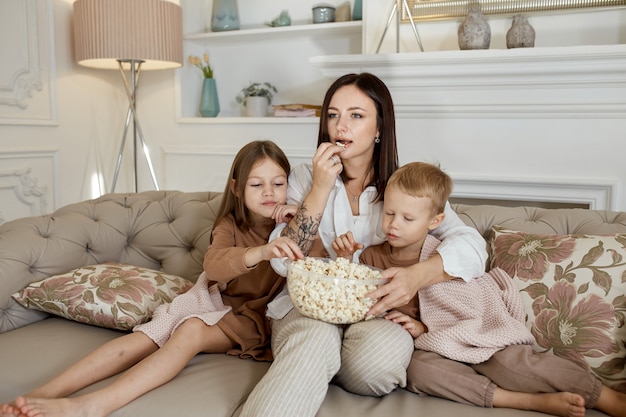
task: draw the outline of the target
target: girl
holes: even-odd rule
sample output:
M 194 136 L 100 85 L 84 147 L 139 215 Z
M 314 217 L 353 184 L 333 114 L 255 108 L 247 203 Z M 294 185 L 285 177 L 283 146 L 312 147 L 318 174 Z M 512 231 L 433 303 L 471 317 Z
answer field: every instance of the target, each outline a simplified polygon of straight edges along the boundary
M 225 353 L 263 360 L 271 359 L 268 322 L 264 316 L 266 304 L 283 287 L 283 279 L 271 269 L 269 259 L 275 257 L 303 257 L 300 249 L 288 237 L 266 242 L 277 221 L 287 221 L 295 212 L 295 207 L 285 206 L 289 163 L 282 150 L 270 141 L 255 141 L 244 146 L 235 157 L 212 233 L 211 242 L 203 261 L 204 272 L 190 291 L 175 298 L 171 304 L 161 306 L 155 313 L 152 321 L 135 327 L 133 333 L 117 338 L 97 349 L 43 386 L 9 404 L 0 406 L 2 416 L 19 416 L 36 417 L 106 416 L 138 397 L 174 378 L 197 353 Z M 71 393 L 127 369 L 125 373 L 107 387 L 78 397 L 67 398 Z

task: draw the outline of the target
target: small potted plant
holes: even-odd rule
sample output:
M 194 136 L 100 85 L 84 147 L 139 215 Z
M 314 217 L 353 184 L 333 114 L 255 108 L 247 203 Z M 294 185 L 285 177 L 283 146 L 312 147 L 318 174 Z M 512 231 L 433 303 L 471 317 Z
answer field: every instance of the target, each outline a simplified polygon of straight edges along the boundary
M 243 104 L 245 108 L 245 112 L 247 116 L 256 117 L 265 117 L 269 106 L 272 102 L 273 94 L 277 92 L 277 88 L 269 82 L 251 82 L 248 86 L 243 88 L 236 97 L 236 101 Z

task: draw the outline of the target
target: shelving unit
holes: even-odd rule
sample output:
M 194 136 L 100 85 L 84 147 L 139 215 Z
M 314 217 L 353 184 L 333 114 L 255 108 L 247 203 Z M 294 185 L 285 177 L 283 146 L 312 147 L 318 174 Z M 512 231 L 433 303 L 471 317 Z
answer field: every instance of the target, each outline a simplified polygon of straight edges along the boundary
M 342 36 L 352 34 L 361 34 L 362 28 L 362 21 L 349 21 L 347 22 L 340 22 L 320 24 L 302 24 L 282 27 L 254 26 L 234 31 L 214 32 L 203 32 L 186 35 L 184 39 L 189 41 L 214 40 L 223 40 L 244 41 L 254 39 L 258 40 L 260 36 L 263 40 L 278 39 L 285 36 Z
M 316 124 L 320 121 L 318 117 L 298 118 L 274 117 L 256 118 L 240 117 L 241 106 L 234 101 L 237 93 L 251 81 L 260 82 L 268 81 L 277 86 L 278 91 L 272 104 L 296 103 L 321 104 L 325 90 L 331 82 L 316 68 L 308 62 L 312 56 L 343 54 L 360 54 L 362 50 L 362 21 L 354 21 L 313 24 L 302 14 L 292 16 L 292 26 L 271 27 L 258 22 L 249 23 L 241 19 L 241 30 L 218 32 L 188 32 L 184 37 L 185 60 L 190 55 L 200 56 L 207 53 L 214 70 L 221 110 L 217 118 L 203 118 L 197 114 L 202 78 L 198 69 L 187 64 L 176 73 L 176 93 L 177 119 L 179 123 L 202 124 L 291 124 Z M 294 3 L 289 0 L 283 0 L 286 8 Z M 260 7 L 248 2 L 247 7 Z

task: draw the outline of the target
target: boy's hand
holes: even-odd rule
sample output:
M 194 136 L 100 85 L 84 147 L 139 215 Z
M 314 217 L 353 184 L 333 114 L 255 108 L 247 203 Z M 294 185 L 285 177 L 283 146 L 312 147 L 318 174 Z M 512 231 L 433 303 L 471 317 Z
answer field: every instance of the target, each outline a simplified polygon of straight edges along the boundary
M 338 257 L 348 258 L 346 259 L 352 260 L 353 254 L 359 249 L 363 248 L 362 244 L 355 242 L 352 232 L 348 232 L 335 238 L 335 239 L 332 243 L 332 247 L 336 252 Z
M 425 333 L 427 329 L 423 323 L 401 312 L 396 310 L 392 310 L 384 316 L 385 319 L 400 324 L 403 328 L 409 332 L 414 339 Z
M 272 219 L 274 219 L 276 223 L 288 223 L 295 215 L 298 209 L 298 206 L 292 205 L 283 204 L 276 206 L 272 215 Z

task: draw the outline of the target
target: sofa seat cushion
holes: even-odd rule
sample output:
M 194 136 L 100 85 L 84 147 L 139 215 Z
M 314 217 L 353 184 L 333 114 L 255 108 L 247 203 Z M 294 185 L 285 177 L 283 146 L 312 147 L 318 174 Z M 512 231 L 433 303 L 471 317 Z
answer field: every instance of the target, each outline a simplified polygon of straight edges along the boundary
M 220 354 L 200 354 L 193 358 L 178 376 L 168 383 L 151 391 L 112 414 L 112 417 L 151 417 L 184 415 L 186 417 L 231 416 L 267 370 L 269 364 Z M 44 383 L 79 359 L 103 344 L 125 333 L 93 326 L 54 317 L 46 319 L 0 335 L 0 346 L 0 404 L 11 400 Z M 112 382 L 113 377 L 88 387 L 78 393 L 90 392 Z
M 495 408 L 489 409 L 463 404 L 440 398 L 415 394 L 404 389 L 398 388 L 386 396 L 381 397 L 363 396 L 350 393 L 331 383 L 329 389 L 316 417 L 436 417 L 551 417 L 543 413 L 502 408 Z M 585 417 L 606 417 L 606 415 L 596 410 L 587 410 Z M 241 406 L 233 416 L 237 417 L 241 414 Z
M 114 413 L 110 417 L 223 417 L 238 416 L 242 405 L 253 388 L 269 367 L 268 363 L 217 354 L 200 354 L 193 358 L 180 374 L 168 383 L 149 392 Z M 80 358 L 106 342 L 124 334 L 123 332 L 101 328 L 54 317 L 46 319 L 0 335 L 0 403 L 11 401 L 16 397 L 44 383 Z M 387 396 L 380 398 L 354 395 L 332 384 L 316 417 L 359 417 L 370 416 L 455 417 L 483 417 L 488 416 L 501 417 L 546 416 L 545 414 L 506 409 L 484 409 L 437 398 L 421 396 L 399 388 Z M 93 391 L 110 383 L 115 376 L 83 390 L 78 394 Z M 605 415 L 594 410 L 587 410 L 586 417 L 600 417 Z
M 491 243 L 491 267 L 498 267 L 506 271 L 513 279 L 520 291 L 527 317 L 527 324 L 536 340 L 534 347 L 536 351 L 548 351 L 577 363 L 594 373 L 607 385 L 619 391 L 626 392 L 626 358 L 623 346 L 626 336 L 626 234 L 599 235 L 577 234 L 545 234 L 527 233 L 494 227 Z

